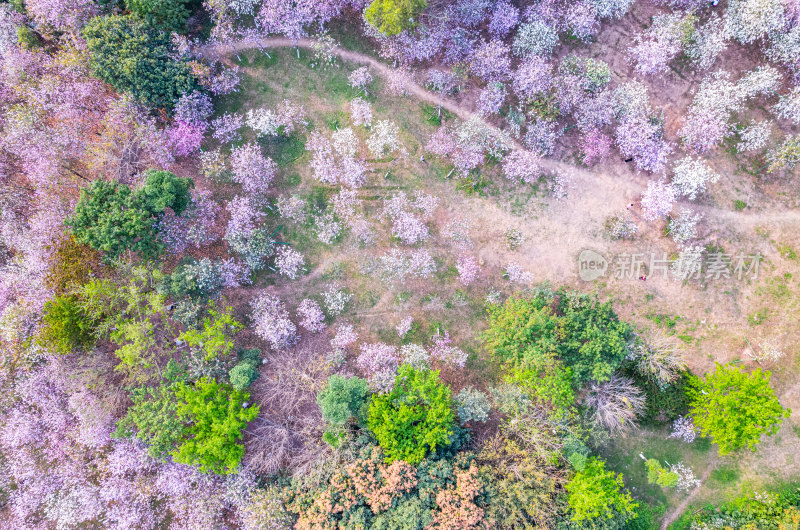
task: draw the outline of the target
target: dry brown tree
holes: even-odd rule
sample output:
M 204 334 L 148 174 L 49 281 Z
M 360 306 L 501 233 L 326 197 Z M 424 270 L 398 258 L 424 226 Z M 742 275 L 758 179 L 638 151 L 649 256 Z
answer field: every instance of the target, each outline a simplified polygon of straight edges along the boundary
M 637 371 L 643 376 L 663 388 L 677 381 L 686 369 L 686 364 L 683 353 L 673 338 L 656 331 L 637 338 L 636 344 L 632 349 Z
M 592 382 L 584 399 L 584 403 L 590 410 L 590 418 L 596 425 L 609 431 L 613 434 L 628 430 L 636 425 L 636 418 L 645 408 L 645 398 L 642 391 L 636 386 L 632 380 L 615 374 L 606 382 Z
M 306 342 L 296 348 L 275 353 L 261 370 L 260 376 L 251 387 L 254 403 L 260 406 L 259 416 L 246 429 L 244 464 L 252 471 L 261 474 L 273 474 L 283 470 L 293 473 L 306 473 L 331 453 L 330 447 L 322 441 L 324 425 L 316 400 L 317 392 L 321 389 L 331 371 L 319 344 L 310 344 Z

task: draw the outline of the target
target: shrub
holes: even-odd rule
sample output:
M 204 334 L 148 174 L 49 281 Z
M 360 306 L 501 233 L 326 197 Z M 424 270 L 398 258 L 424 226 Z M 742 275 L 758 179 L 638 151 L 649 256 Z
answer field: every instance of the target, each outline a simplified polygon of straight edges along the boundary
M 239 352 L 239 361 L 229 372 L 229 379 L 231 384 L 235 390 L 244 391 L 258 378 L 259 374 L 258 368 L 261 363 L 260 360 L 261 352 L 257 349 L 246 349 Z
M 581 521 L 598 518 L 610 519 L 619 514 L 626 516 L 633 515 L 638 505 L 633 500 L 629 493 L 623 490 L 622 475 L 605 470 L 605 462 L 596 458 L 591 458 L 587 462 L 583 470 L 576 473 L 572 479 L 566 486 L 568 503 L 573 512 L 572 521 Z
M 697 429 L 701 435 L 710 437 L 719 447 L 720 454 L 724 455 L 744 447 L 753 449 L 760 440 L 762 434 L 772 435 L 776 433 L 783 418 L 790 416 L 791 411 L 782 407 L 769 383 L 771 372 L 764 372 L 759 368 L 748 374 L 739 367 L 731 365 L 721 365 L 717 363 L 714 373 L 707 375 L 704 380 L 693 376 L 688 393 L 690 401 L 690 413 Z
M 120 91 L 129 93 L 136 99 L 150 106 L 170 109 L 182 94 L 192 92 L 197 85 L 186 63 L 172 59 L 173 46 L 170 35 L 155 29 L 133 16 L 98 16 L 88 23 L 83 32 L 90 55 L 90 67 L 96 76 Z
M 647 470 L 647 478 L 649 483 L 664 487 L 673 487 L 677 485 L 679 478 L 679 476 L 677 472 L 666 470 L 657 459 L 647 459 L 645 463 Z
M 453 431 L 454 416 L 450 388 L 439 382 L 439 371 L 419 370 L 403 364 L 396 378 L 394 387 L 389 393 L 373 395 L 368 412 L 368 426 L 377 439 L 386 456 L 387 462 L 402 460 L 416 465 L 430 452 L 448 444 Z
M 701 528 L 714 526 L 728 528 L 757 528 L 765 530 L 786 530 L 796 528 L 800 521 L 800 489 L 795 486 L 782 491 L 776 492 L 761 491 L 748 493 L 720 507 L 709 505 L 699 510 L 689 513 L 681 521 L 686 521 L 686 527 Z

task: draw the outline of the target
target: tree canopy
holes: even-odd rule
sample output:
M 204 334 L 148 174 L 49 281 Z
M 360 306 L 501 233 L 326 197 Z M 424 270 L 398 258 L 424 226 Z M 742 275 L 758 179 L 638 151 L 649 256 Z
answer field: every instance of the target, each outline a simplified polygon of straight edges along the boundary
M 414 25 L 414 19 L 424 10 L 427 5 L 427 0 L 374 0 L 366 9 L 364 15 L 367 21 L 387 36 L 393 36 Z
M 105 17 L 95 17 L 83 30 L 91 57 L 90 66 L 95 76 L 111 85 L 117 90 L 128 93 L 138 100 L 150 106 L 171 109 L 180 96 L 195 89 L 196 83 L 189 67 L 186 63 L 172 58 L 173 47 L 169 34 L 161 31 L 133 16 L 112 15 Z
M 577 472 L 570 482 L 565 486 L 568 493 L 568 503 L 573 511 L 573 521 L 580 521 L 599 518 L 611 519 L 621 514 L 625 518 L 632 515 L 637 506 L 628 492 L 623 490 L 624 485 L 621 475 L 605 469 L 605 462 L 596 458 L 590 458 L 582 471 Z
M 418 464 L 430 452 L 447 445 L 453 432 L 453 426 L 455 418 L 450 388 L 439 381 L 439 372 L 425 369 L 418 370 L 408 365 L 402 365 L 396 378 L 394 388 L 386 394 L 375 394 L 370 404 L 368 414 L 368 426 L 377 439 L 388 461 L 402 460 L 412 464 Z
M 135 436 L 148 444 L 150 453 L 154 456 L 164 458 L 168 453 L 178 462 L 190 465 L 197 465 L 203 472 L 230 473 L 236 469 L 244 453 L 244 446 L 240 443 L 243 428 L 258 415 L 259 406 L 243 407 L 244 402 L 249 398 L 249 394 L 207 378 L 203 378 L 191 384 L 180 381 L 153 389 L 140 389 L 133 392 L 133 405 L 129 408 L 127 416 L 118 423 L 117 436 Z
M 626 323 L 619 321 L 609 301 L 601 304 L 596 297 L 561 290 L 551 295 L 540 294 L 531 298 L 511 297 L 503 305 L 490 307 L 490 328 L 483 334 L 488 351 L 517 368 L 539 369 L 541 360 L 554 356 L 560 359 L 570 368 L 573 384 L 579 386 L 588 380 L 607 381 L 625 357 L 630 328 Z
M 168 206 L 180 214 L 191 200 L 189 191 L 193 184 L 192 179 L 175 177 L 171 172 L 150 170 L 145 175 L 145 183 L 142 189 L 135 191 L 123 184 L 98 180 L 82 191 L 73 215 L 65 221 L 76 240 L 106 253 L 110 259 L 127 250 L 138 252 L 146 256 L 155 256 L 163 247 L 158 240 L 158 221 Z
M 782 419 L 790 416 L 791 411 L 782 407 L 770 384 L 770 372 L 764 372 L 759 368 L 748 374 L 740 367 L 732 365 L 721 365 L 717 363 L 715 371 L 704 378 L 695 377 L 691 380 L 688 392 L 690 400 L 690 413 L 698 430 L 703 436 L 707 436 L 719 446 L 719 454 L 724 455 L 745 447 L 754 449 L 763 434 L 772 435 L 778 431 Z
M 179 32 L 184 29 L 188 17 L 190 12 L 187 6 L 188 0 L 126 0 L 126 5 L 130 11 L 148 23 L 168 31 L 174 31 Z

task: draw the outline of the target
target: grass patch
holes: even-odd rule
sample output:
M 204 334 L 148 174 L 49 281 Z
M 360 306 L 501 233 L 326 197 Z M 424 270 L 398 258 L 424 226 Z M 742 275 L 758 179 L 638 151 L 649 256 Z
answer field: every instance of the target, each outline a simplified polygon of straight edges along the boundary
M 306 137 L 302 135 L 295 133 L 287 137 L 283 136 L 273 136 L 265 138 L 259 138 L 259 143 L 267 155 L 281 167 L 287 167 L 302 157 L 305 152 Z
M 710 480 L 715 482 L 719 485 L 733 485 L 738 481 L 740 474 L 738 467 L 734 465 L 725 465 L 712 470 L 709 476 Z

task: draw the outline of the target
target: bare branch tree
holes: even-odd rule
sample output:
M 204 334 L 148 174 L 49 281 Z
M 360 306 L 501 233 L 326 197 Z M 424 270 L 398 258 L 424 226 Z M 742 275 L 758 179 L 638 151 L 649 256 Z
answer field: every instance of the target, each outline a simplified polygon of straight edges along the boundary
M 584 399 L 584 403 L 591 411 L 591 419 L 597 425 L 614 433 L 628 430 L 636 425 L 636 418 L 645 408 L 645 398 L 642 391 L 636 386 L 631 379 L 614 374 L 608 381 L 599 383 L 594 381 Z

